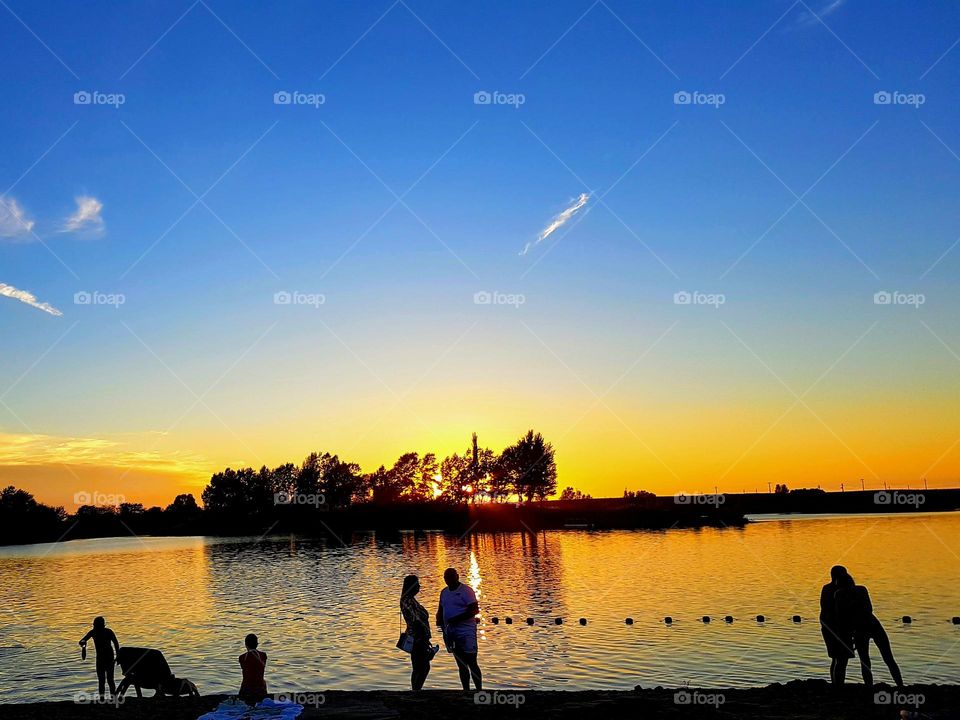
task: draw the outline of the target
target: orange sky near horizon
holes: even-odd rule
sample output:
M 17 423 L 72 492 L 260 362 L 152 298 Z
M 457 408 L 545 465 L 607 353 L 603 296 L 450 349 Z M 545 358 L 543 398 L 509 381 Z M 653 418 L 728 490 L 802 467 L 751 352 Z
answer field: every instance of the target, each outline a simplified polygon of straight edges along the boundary
M 810 408 L 759 404 L 734 413 L 728 408 L 661 407 L 650 413 L 610 401 L 610 408 L 580 398 L 557 404 L 553 413 L 532 426 L 556 446 L 559 488 L 571 485 L 596 497 L 617 497 L 626 489 L 643 489 L 657 493 L 766 491 L 768 483 L 786 483 L 791 487 L 822 487 L 827 490 L 859 489 L 861 477 L 866 488 L 922 486 L 925 477 L 930 487 L 960 486 L 960 441 L 934 416 L 882 414 L 875 407 L 864 410 Z M 440 457 L 467 449 L 472 429 L 478 432 L 480 444 L 499 451 L 527 430 L 502 413 L 493 422 L 472 424 L 464 412 L 419 406 L 393 409 L 369 426 L 343 423 L 324 434 L 318 427 L 315 436 L 330 435 L 329 442 L 311 440 L 307 426 L 297 424 L 296 431 L 270 435 L 265 428 L 236 422 L 231 430 L 140 434 L 96 439 L 0 434 L 0 483 L 28 489 L 40 501 L 70 509 L 91 497 L 107 504 L 114 500 L 164 506 L 178 493 L 192 492 L 198 499 L 211 474 L 223 468 L 298 463 L 312 450 L 328 451 L 360 464 L 364 472 L 391 465 L 403 451 L 435 452 Z M 427 434 L 426 426 L 451 428 L 443 433 Z

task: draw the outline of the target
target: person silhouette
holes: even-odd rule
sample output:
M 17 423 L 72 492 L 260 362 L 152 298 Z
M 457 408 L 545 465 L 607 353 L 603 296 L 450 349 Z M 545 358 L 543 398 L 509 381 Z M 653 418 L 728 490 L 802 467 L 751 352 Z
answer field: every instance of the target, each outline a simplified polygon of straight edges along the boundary
M 92 637 L 96 651 L 96 671 L 98 682 L 98 689 L 100 698 L 104 698 L 105 684 L 109 684 L 111 696 L 116 696 L 116 687 L 114 677 L 115 654 L 114 649 L 119 652 L 120 646 L 114 631 L 106 627 L 105 617 L 98 616 L 93 620 L 92 629 L 78 642 L 82 649 L 82 657 L 86 658 L 86 644 Z
M 249 705 L 255 705 L 267 696 L 267 688 L 264 676 L 267 659 L 267 653 L 257 650 L 259 642 L 257 635 L 251 633 L 246 636 L 245 641 L 246 652 L 238 657 L 242 672 L 242 681 L 238 697 Z
M 820 617 L 821 632 L 828 654 L 831 659 L 830 672 L 831 683 L 838 686 L 844 683 L 849 659 L 854 657 L 853 644 L 853 636 L 842 627 L 837 616 L 837 610 L 834 596 L 839 587 L 839 580 L 849 574 L 844 566 L 837 565 L 832 567 L 830 571 L 831 581 L 822 587 L 820 598 Z
M 869 643 L 873 639 L 897 687 L 903 687 L 902 675 L 893 655 L 889 639 L 880 621 L 874 614 L 871 600 L 867 588 L 856 584 L 852 576 L 848 574 L 841 577 L 838 582 L 838 588 L 834 596 L 838 620 L 847 633 L 852 634 L 858 657 L 859 656 L 864 683 L 869 687 L 873 687 L 873 678 L 869 653 Z
M 421 690 L 431 669 L 431 662 L 436 650 L 430 643 L 431 634 L 428 611 L 417 601 L 416 596 L 421 589 L 418 577 L 414 575 L 407 575 L 403 581 L 400 602 L 400 609 L 402 617 L 406 624 L 406 633 L 413 638 L 413 645 L 410 653 L 411 661 L 411 687 L 414 692 Z
M 460 582 L 458 572 L 453 567 L 444 571 L 444 580 L 447 586 L 441 591 L 436 619 L 437 625 L 441 628 L 446 648 L 453 654 L 456 661 L 463 690 L 469 692 L 471 676 L 477 691 L 482 690 L 482 675 L 478 663 L 477 621 L 476 617 L 479 613 L 479 607 L 476 595 L 472 588 Z

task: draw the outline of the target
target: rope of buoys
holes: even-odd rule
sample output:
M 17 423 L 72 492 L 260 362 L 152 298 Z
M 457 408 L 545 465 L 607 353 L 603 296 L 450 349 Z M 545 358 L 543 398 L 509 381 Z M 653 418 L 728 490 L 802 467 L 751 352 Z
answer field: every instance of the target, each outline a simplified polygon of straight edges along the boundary
M 903 625 L 914 624 L 914 617 L 910 615 L 904 615 L 899 618 Z M 767 623 L 767 616 L 758 613 L 754 618 L 757 623 Z M 735 621 L 735 617 L 731 615 L 726 615 L 722 618 L 724 623 L 732 625 Z M 664 616 L 661 621 L 666 625 L 671 625 L 675 622 L 673 616 Z M 796 624 L 800 624 L 803 620 L 801 615 L 795 614 L 789 619 Z M 703 624 L 710 624 L 712 620 L 711 615 L 703 615 L 700 619 Z M 498 625 L 502 622 L 500 616 L 492 616 L 489 621 L 494 625 Z M 629 616 L 624 619 L 624 624 L 630 626 L 635 625 L 635 619 Z M 953 616 L 949 621 L 956 626 L 960 626 L 960 616 Z M 558 626 L 564 625 L 564 619 L 558 616 L 554 618 L 553 623 Z M 506 625 L 512 625 L 514 621 L 511 616 L 505 616 L 502 620 Z M 588 625 L 588 619 L 581 616 L 578 620 L 579 625 L 584 626 Z M 524 619 L 528 626 L 534 625 L 536 620 L 532 617 L 528 617 Z

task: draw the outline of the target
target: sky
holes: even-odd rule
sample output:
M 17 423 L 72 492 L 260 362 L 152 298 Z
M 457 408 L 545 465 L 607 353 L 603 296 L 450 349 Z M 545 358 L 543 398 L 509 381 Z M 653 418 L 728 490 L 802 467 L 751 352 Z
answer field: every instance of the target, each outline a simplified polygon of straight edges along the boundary
M 198 493 L 219 468 L 298 462 L 312 450 L 330 451 L 372 470 L 408 451 L 448 454 L 468 447 L 471 433 L 497 451 L 533 427 L 555 445 L 560 482 L 600 497 L 643 488 L 657 493 L 767 490 L 768 482 L 800 487 L 956 486 L 960 480 L 960 330 L 956 323 L 960 261 L 959 5 L 945 3 L 762 0 L 722 4 L 588 0 L 467 5 L 429 0 L 276 3 L 250 6 L 213 0 L 129 4 L 3 1 L 0 13 L 4 113 L 0 113 L 0 479 L 68 509 L 87 497 L 165 504 L 181 491 Z

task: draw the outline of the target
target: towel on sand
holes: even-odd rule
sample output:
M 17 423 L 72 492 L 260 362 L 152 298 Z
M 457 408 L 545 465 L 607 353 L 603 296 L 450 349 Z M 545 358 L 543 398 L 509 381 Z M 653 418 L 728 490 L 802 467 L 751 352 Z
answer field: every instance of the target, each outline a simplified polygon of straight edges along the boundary
M 198 720 L 295 720 L 303 711 L 303 705 L 290 702 L 277 702 L 269 698 L 252 707 L 236 698 L 232 698 L 221 703 L 216 709 L 201 716 Z

